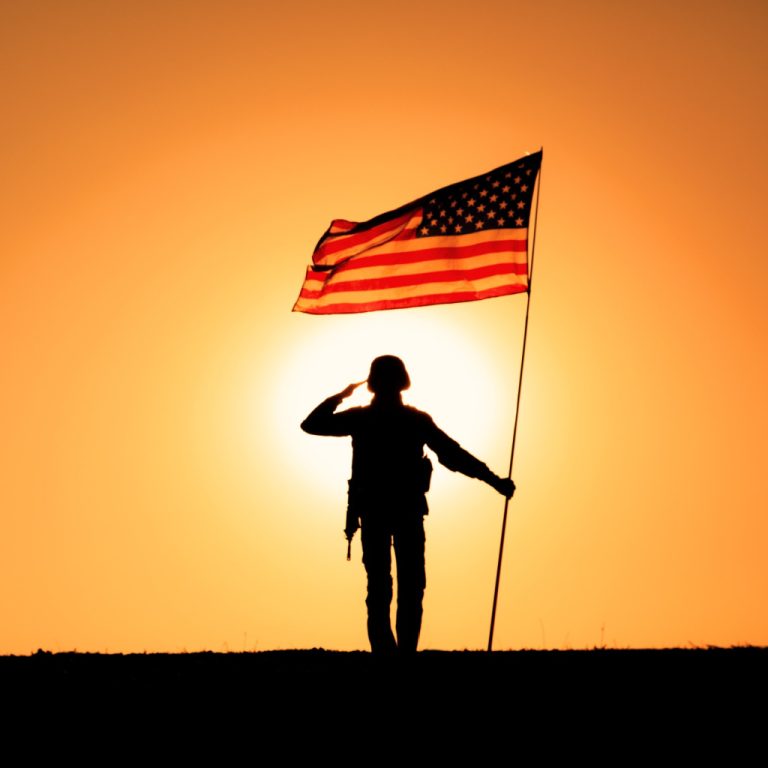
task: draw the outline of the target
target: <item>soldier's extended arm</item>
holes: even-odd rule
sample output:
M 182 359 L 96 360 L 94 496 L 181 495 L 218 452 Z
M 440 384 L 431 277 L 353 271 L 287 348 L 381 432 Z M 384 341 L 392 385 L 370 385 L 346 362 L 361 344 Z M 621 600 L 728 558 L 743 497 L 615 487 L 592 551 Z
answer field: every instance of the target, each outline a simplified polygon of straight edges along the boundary
M 440 463 L 453 471 L 457 471 L 470 477 L 479 479 L 491 486 L 506 498 L 511 498 L 515 490 L 515 485 L 511 479 L 497 476 L 486 465 L 463 448 L 454 440 L 433 424 L 426 444 L 436 453 Z
M 301 429 L 310 434 L 330 436 L 344 436 L 349 434 L 348 425 L 342 414 L 333 413 L 343 400 L 350 396 L 358 386 L 364 382 L 359 382 L 348 386 L 341 392 L 326 399 L 311 412 L 301 424 Z

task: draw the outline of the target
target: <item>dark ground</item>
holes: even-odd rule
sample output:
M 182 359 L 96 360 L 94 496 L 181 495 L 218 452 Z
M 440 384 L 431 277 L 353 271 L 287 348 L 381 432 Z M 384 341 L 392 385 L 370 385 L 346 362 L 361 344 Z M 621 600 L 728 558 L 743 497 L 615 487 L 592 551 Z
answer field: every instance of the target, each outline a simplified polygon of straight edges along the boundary
M 161 724 L 186 723 L 187 741 L 229 729 L 233 740 L 247 736 L 303 754 L 320 738 L 324 755 L 337 749 L 348 755 L 352 744 L 369 743 L 375 734 L 384 752 L 399 738 L 422 740 L 428 732 L 442 750 L 481 750 L 517 738 L 548 754 L 572 743 L 594 743 L 606 759 L 617 739 L 630 740 L 633 750 L 649 754 L 658 736 L 674 744 L 680 759 L 725 743 L 733 762 L 748 745 L 759 743 L 765 758 L 765 732 L 768 728 L 768 648 L 714 649 L 464 652 L 423 651 L 411 659 L 380 660 L 367 653 L 315 650 L 242 653 L 124 654 L 51 653 L 40 651 L 30 656 L 0 657 L 0 692 L 5 703 L 34 721 L 75 717 L 84 724 L 107 721 L 144 732 Z M 599 764 L 624 764 L 620 761 L 596 759 Z
M 741 647 L 729 648 L 646 650 L 496 651 L 491 654 L 477 651 L 423 651 L 409 659 L 379 659 L 366 652 L 339 652 L 320 649 L 242 653 L 116 654 L 37 652 L 29 656 L 0 656 L 0 682 L 5 690 L 20 688 L 45 694 L 85 692 L 100 696 L 138 694 L 182 695 L 194 691 L 235 694 L 241 690 L 259 691 L 274 698 L 367 696 L 380 687 L 396 686 L 439 704 L 445 696 L 475 696 L 504 690 L 525 698 L 540 698 L 571 690 L 623 700 L 629 694 L 663 690 L 691 704 L 707 698 L 715 685 L 721 690 L 766 692 L 768 677 L 768 648 Z

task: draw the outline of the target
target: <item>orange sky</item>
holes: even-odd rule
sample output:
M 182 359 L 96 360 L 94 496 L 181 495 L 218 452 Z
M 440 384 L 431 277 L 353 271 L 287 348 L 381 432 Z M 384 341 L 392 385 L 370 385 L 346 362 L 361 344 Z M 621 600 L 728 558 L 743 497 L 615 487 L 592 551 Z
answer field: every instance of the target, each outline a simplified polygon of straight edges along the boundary
M 36 649 L 110 651 L 247 650 L 297 647 L 366 648 L 363 568 L 357 539 L 352 564 L 344 560 L 343 520 L 350 453 L 348 442 L 304 435 L 297 425 L 317 402 L 363 376 L 378 353 L 402 354 L 415 383 L 407 398 L 500 474 L 507 466 L 524 297 L 349 317 L 314 317 L 290 313 L 315 242 L 332 218 L 366 219 L 446 184 L 489 170 L 543 145 L 545 151 L 528 356 L 496 638 L 496 648 L 768 644 L 768 504 L 766 447 L 768 237 L 764 224 L 768 171 L 768 10 L 763 2 L 392 2 L 95 2 L 4 3 L 0 9 L 0 168 L 0 392 L 0 508 L 4 525 L 0 545 L 0 653 L 26 653 Z M 422 648 L 485 647 L 503 503 L 486 485 L 436 469 L 427 524 L 428 581 Z

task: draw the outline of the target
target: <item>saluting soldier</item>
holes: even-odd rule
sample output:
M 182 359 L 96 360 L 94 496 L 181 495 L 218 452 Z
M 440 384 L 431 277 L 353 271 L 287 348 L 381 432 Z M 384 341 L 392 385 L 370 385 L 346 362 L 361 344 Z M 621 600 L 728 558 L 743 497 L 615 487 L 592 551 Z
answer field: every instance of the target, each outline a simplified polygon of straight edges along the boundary
M 445 467 L 485 482 L 507 498 L 512 498 L 515 486 L 511 479 L 499 477 L 436 426 L 429 415 L 402 402 L 402 392 L 411 385 L 404 363 L 396 356 L 377 357 L 371 364 L 367 385 L 373 396 L 370 405 L 335 411 L 363 382 L 353 384 L 319 404 L 300 425 L 309 434 L 332 436 L 351 436 L 353 449 L 352 472 L 349 484 L 346 534 L 350 541 L 357 527 L 361 527 L 363 561 L 367 575 L 367 629 L 372 652 L 376 654 L 414 653 L 417 648 L 422 618 L 422 602 L 426 581 L 424 556 L 425 542 L 423 518 L 428 512 L 426 493 L 429 488 L 432 466 L 423 449 L 429 447 Z M 390 623 L 390 608 L 393 592 L 391 569 L 391 549 L 393 545 L 397 566 L 398 592 L 395 640 Z

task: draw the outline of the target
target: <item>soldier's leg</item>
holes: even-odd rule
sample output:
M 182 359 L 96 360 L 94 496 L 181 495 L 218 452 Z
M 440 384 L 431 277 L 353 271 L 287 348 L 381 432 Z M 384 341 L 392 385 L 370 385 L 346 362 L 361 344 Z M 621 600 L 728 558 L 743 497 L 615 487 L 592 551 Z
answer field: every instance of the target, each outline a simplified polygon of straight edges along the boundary
M 422 606 L 424 590 L 426 585 L 425 560 L 425 538 L 422 515 L 415 515 L 400 525 L 393 536 L 397 567 L 398 590 L 396 627 L 398 650 L 403 653 L 416 653 L 422 618 Z
M 388 529 L 363 522 L 361 533 L 364 563 L 367 575 L 367 596 L 366 601 L 368 616 L 367 623 L 368 635 L 372 652 L 376 654 L 386 654 L 395 652 L 397 648 L 390 621 L 390 606 L 393 593 L 391 571 L 391 535 Z

